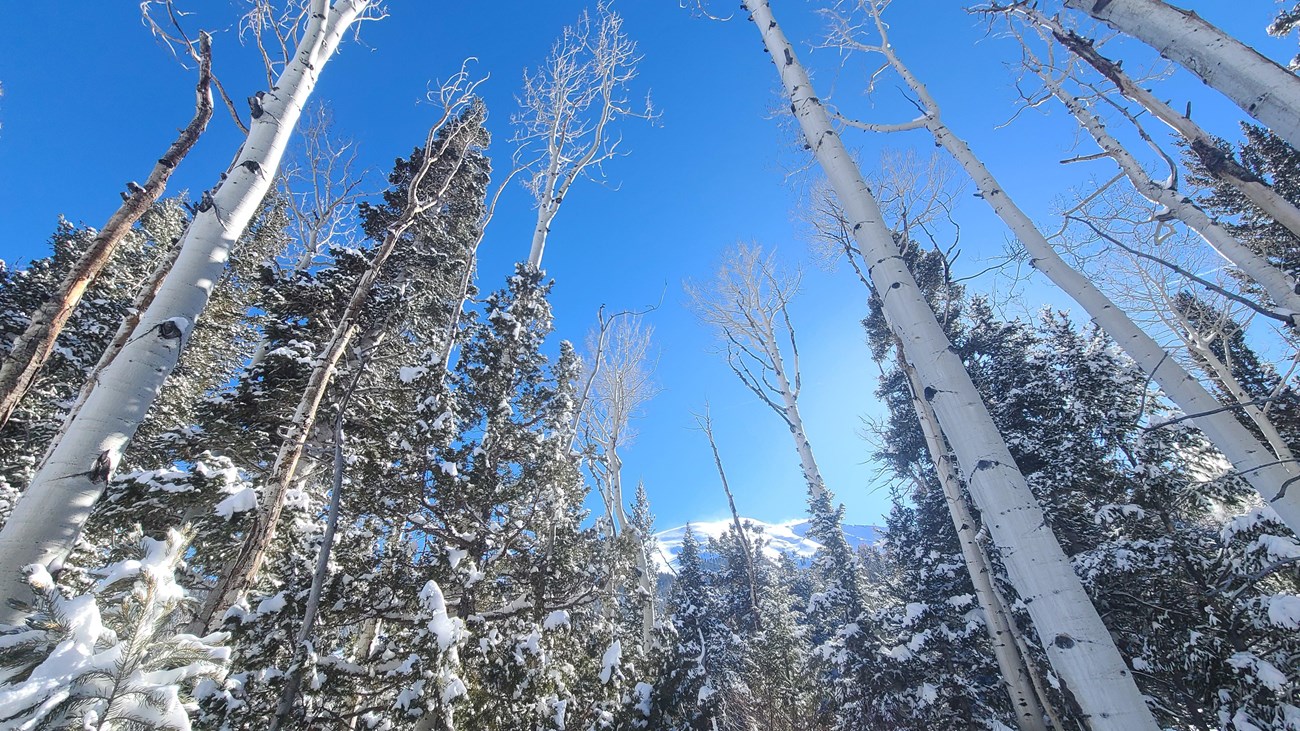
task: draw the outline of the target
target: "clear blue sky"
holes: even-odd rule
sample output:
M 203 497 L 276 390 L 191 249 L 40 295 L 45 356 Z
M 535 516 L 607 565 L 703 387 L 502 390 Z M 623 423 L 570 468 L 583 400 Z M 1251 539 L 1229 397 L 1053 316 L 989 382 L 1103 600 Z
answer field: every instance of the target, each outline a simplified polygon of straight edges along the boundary
M 669 0 L 620 0 L 628 31 L 644 52 L 640 83 L 663 113 L 657 128 L 634 122 L 624 128 L 628 156 L 608 165 L 612 185 L 574 188 L 552 229 L 545 268 L 557 281 L 554 300 L 560 336 L 581 342 L 601 303 L 620 310 L 665 301 L 648 320 L 657 330 L 659 396 L 650 404 L 637 441 L 626 453 L 627 480 L 645 479 L 661 528 L 720 516 L 726 508 L 703 436 L 691 429 L 691 413 L 709 400 L 741 512 L 772 522 L 801 515 L 803 490 L 792 445 L 783 426 L 736 382 L 684 305 L 681 281 L 708 279 L 722 249 L 741 239 L 777 248 L 786 263 L 805 267 L 805 293 L 794 308 L 805 369 L 804 411 L 818 459 L 853 523 L 878 523 L 888 504 L 859 433 L 862 417 L 879 414 L 871 394 L 877 380 L 857 323 L 865 312 L 865 294 L 848 272 L 818 270 L 798 235 L 799 184 L 788 176 L 804 162 L 778 112 L 777 81 L 754 28 L 740 16 L 725 24 L 694 18 Z M 139 22 L 136 2 L 66 0 L 28 4 L 0 28 L 0 258 L 16 263 L 43 255 L 58 215 L 99 226 L 116 207 L 125 181 L 142 177 L 191 114 L 193 73 L 180 68 Z M 492 77 L 483 87 L 499 157 L 508 157 L 509 117 L 523 68 L 540 63 L 557 34 L 586 4 L 582 0 L 439 2 L 389 2 L 390 18 L 363 26 L 360 43 L 348 42 L 327 67 L 316 97 L 332 106 L 338 132 L 359 142 L 364 164 L 380 175 L 421 140 L 433 109 L 418 103 L 431 79 L 446 77 L 469 55 Z M 890 12 L 896 49 L 930 86 L 952 124 L 989 163 L 1011 194 L 1035 217 L 1048 220 L 1054 201 L 1092 174 L 1108 178 L 1111 168 L 1060 168 L 1077 138 L 1065 113 L 1027 114 L 1001 130 L 1013 110 L 1013 41 L 994 38 L 954 0 L 897 0 Z M 808 48 L 822 33 L 813 2 L 781 0 L 773 8 L 814 73 L 821 95 L 887 122 L 908 117 L 897 93 L 886 87 L 874 108 L 863 104 L 859 72 L 838 72 L 835 52 Z M 265 86 L 253 48 L 241 45 L 232 28 L 239 4 L 232 0 L 181 0 L 193 25 L 215 30 L 215 69 L 237 100 Z M 533 216 L 527 194 L 518 189 L 504 199 L 483 250 L 481 286 L 495 288 L 514 261 L 526 256 Z M 1262 31 L 1279 5 L 1271 0 L 1203 0 L 1183 3 L 1280 61 L 1293 56 L 1295 41 L 1270 39 Z M 232 157 L 240 136 L 220 109 L 208 132 L 178 172 L 169 192 L 207 188 Z M 980 258 L 1000 251 L 1005 234 L 980 201 L 968 197 L 962 208 L 964 273 L 981 270 Z M 1177 106 L 1194 97 L 1199 120 L 1222 135 L 1235 136 L 1236 112 L 1196 83 L 1178 75 L 1159 87 Z M 933 150 L 928 138 L 915 134 L 887 138 L 847 135 L 873 166 L 883 145 Z M 1030 287 L 1024 308 L 1069 304 L 1044 286 Z M 1123 46 L 1129 70 L 1151 60 L 1143 48 Z M 971 285 L 977 291 L 994 285 L 987 277 Z M 737 2 L 716 3 L 717 12 L 730 12 Z

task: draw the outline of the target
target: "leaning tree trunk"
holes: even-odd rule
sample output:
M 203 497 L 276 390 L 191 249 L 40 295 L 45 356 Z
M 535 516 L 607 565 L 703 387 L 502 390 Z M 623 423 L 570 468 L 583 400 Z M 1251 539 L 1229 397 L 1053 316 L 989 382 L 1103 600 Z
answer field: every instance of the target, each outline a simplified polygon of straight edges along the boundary
M 772 342 L 766 344 L 769 351 L 768 355 L 774 367 L 775 384 L 782 398 L 783 414 L 792 437 L 800 461 L 801 471 L 809 491 L 810 498 L 815 501 L 821 498 L 826 492 L 825 482 L 817 463 L 807 434 L 798 404 L 798 387 L 791 383 L 786 371 L 783 356 L 773 337 Z M 796 384 L 800 379 L 797 352 L 794 369 Z
M 441 161 L 461 134 L 472 133 L 474 125 L 452 121 L 450 111 L 428 132 L 422 165 L 408 184 L 408 198 L 400 217 L 389 226 L 368 267 L 358 280 L 329 340 L 316 360 L 275 461 L 267 477 L 267 487 L 261 497 L 261 504 L 252 523 L 246 530 L 239 550 L 226 564 L 216 584 L 193 622 L 192 631 L 211 629 L 225 611 L 240 600 L 252 586 L 275 536 L 286 498 L 315 423 L 319 406 L 332 382 L 339 361 L 358 331 L 365 308 L 386 262 L 418 217 L 443 201 L 447 190 L 465 162 L 464 149 L 455 150 L 456 162 L 438 186 L 432 198 L 422 198 L 420 190 L 435 162 Z M 441 144 L 435 147 L 435 135 L 444 123 L 459 124 L 459 128 L 449 134 Z
M 214 114 L 211 90 L 211 39 L 206 33 L 200 33 L 199 80 L 196 89 L 196 109 L 192 119 L 153 167 L 143 186 L 132 184 L 122 204 L 98 233 L 47 301 L 33 314 L 27 327 L 14 342 L 0 369 L 0 427 L 4 426 L 33 385 L 41 369 L 53 351 L 59 334 L 71 317 L 85 292 L 108 263 L 122 240 L 140 218 L 159 198 L 175 169 L 192 148 Z
M 1046 27 L 1060 43 L 1111 81 L 1124 96 L 1137 103 L 1184 138 L 1190 150 L 1209 173 L 1238 191 L 1262 211 L 1295 235 L 1300 237 L 1300 209 L 1276 191 L 1265 181 L 1239 163 L 1231 153 L 1222 149 L 1211 135 L 1185 115 L 1179 113 L 1124 72 L 1119 64 L 1100 54 L 1092 41 L 1064 28 L 1059 22 L 1023 4 L 1015 9 L 1032 22 Z
M 919 121 L 968 174 L 983 198 L 1025 247 L 1030 257 L 1030 264 L 1074 299 L 1161 388 L 1174 404 L 1185 413 L 1231 463 L 1238 474 L 1256 489 L 1292 530 L 1300 531 L 1300 490 L 1287 491 L 1293 481 L 1300 480 L 1300 472 L 1295 465 L 1280 460 L 1210 394 L 1203 385 L 1103 293 L 1088 277 L 1068 266 L 1029 217 L 1010 198 L 1004 188 L 967 144 L 944 123 L 939 107 L 926 88 L 887 46 L 884 52 L 927 112 Z
M 1102 120 L 1052 76 L 1050 69 L 1040 69 L 1039 74 L 1048 90 L 1059 99 L 1104 152 L 1116 163 L 1140 195 L 1164 209 L 1199 235 L 1219 254 L 1262 288 L 1294 326 L 1300 316 L 1300 299 L 1294 280 L 1263 257 L 1242 243 L 1183 194 L 1154 180 L 1132 154 L 1108 132 Z
M 327 575 L 341 508 L 342 490 L 346 465 L 344 457 L 344 425 L 349 404 L 363 373 L 367 359 L 363 357 L 357 365 L 357 371 L 347 391 L 339 402 L 333 432 L 333 472 L 329 505 L 301 625 L 295 639 L 289 676 L 285 683 L 270 727 L 272 731 L 280 728 L 291 715 L 296 704 L 311 652 L 311 641 Z
M 1247 113 L 1294 147 L 1300 147 L 1300 80 L 1290 71 L 1202 19 L 1194 12 L 1174 7 L 1161 0 L 1065 0 L 1066 6 L 1086 13 L 1121 32 L 1134 37 L 1156 49 L 1162 56 L 1178 63 L 1230 99 Z
M 924 385 L 935 390 L 932 406 L 969 484 L 969 489 L 1004 560 L 1011 581 L 1026 604 L 1042 643 L 1061 682 L 1074 697 L 1095 731 L 1158 729 L 1131 674 L 1051 530 L 974 385 L 903 260 L 877 204 L 854 161 L 838 135 L 787 39 L 776 24 L 768 0 L 745 0 L 783 82 L 806 142 L 823 168 L 849 218 L 851 230 L 870 266 L 868 271 L 887 320 Z
M 1032 674 L 1017 646 L 1008 612 L 995 593 L 990 566 L 977 537 L 977 524 L 966 503 L 956 468 L 930 404 L 923 397 L 924 389 L 914 370 L 905 360 L 900 351 L 898 360 L 911 382 L 914 407 L 958 538 L 964 561 L 979 603 L 986 617 L 986 628 L 997 664 L 1005 684 L 1020 731 L 1047 731 L 1044 708 L 1048 699 L 1039 699 Z
M 256 102 L 248 136 L 236 159 L 213 193 L 205 193 L 180 245 L 178 257 L 130 340 L 99 374 L 92 390 L 16 505 L 0 536 L 0 623 L 13 624 L 24 614 L 10 606 L 10 600 L 24 601 L 31 594 L 19 569 L 33 563 L 58 567 L 75 542 L 88 515 L 110 479 L 125 448 L 177 362 L 181 350 L 225 268 L 230 249 L 247 226 L 269 189 L 300 114 L 324 67 L 342 38 L 372 0 L 339 0 L 331 7 L 323 0 L 314 0 L 303 39 L 275 85 Z
M 739 515 L 725 472 L 720 454 L 712 430 L 711 419 L 707 411 L 704 416 L 697 419 L 709 442 L 723 489 L 728 501 L 739 546 L 745 557 L 745 564 L 749 586 L 749 594 L 753 616 L 753 630 L 761 631 L 761 620 L 759 612 L 757 573 L 754 564 L 755 558 L 752 547 Z

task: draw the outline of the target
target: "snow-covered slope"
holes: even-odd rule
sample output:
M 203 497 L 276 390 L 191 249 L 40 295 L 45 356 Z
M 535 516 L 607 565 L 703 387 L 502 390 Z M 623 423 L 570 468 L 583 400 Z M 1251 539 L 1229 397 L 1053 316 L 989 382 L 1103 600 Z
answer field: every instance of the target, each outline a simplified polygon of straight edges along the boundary
M 763 541 L 765 554 L 775 558 L 783 554 L 791 554 L 800 559 L 810 559 L 821 545 L 807 536 L 809 521 L 791 521 L 780 523 L 770 523 L 746 518 L 742 518 L 754 539 Z M 668 573 L 670 563 L 674 568 L 686 528 L 685 524 L 656 534 L 658 545 L 656 560 L 661 573 Z M 879 541 L 882 535 L 882 529 L 875 526 L 859 525 L 846 525 L 842 527 L 851 548 L 863 545 L 873 545 Z M 703 544 L 726 533 L 733 526 L 730 518 L 725 520 L 690 522 L 690 526 L 697 540 Z

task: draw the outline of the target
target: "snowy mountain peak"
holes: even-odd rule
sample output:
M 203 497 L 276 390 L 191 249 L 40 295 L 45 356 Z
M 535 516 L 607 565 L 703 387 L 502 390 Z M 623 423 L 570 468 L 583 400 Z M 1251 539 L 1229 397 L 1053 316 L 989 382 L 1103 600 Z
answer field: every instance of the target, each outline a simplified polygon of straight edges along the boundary
M 807 536 L 810 525 L 808 520 L 795 520 L 778 523 L 772 523 L 746 518 L 741 518 L 748 534 L 756 541 L 762 542 L 764 553 L 775 559 L 786 553 L 805 561 L 814 555 L 822 545 Z M 676 566 L 687 524 L 657 533 L 658 552 L 655 557 L 660 573 L 671 573 Z M 733 525 L 731 518 L 713 521 L 693 521 L 688 524 L 699 543 L 707 545 L 710 539 L 722 537 Z M 855 525 L 844 525 L 843 530 L 851 548 L 879 543 L 884 531 L 877 526 Z

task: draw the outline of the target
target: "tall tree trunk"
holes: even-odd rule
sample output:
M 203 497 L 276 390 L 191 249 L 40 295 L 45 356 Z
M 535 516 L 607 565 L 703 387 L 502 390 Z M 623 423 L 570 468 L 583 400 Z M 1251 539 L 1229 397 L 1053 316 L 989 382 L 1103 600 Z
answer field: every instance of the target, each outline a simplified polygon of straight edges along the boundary
M 798 404 L 798 389 L 789 382 L 780 348 L 773 347 L 769 355 L 773 362 L 777 389 L 781 395 L 784 415 L 800 460 L 801 472 L 813 500 L 820 499 L 826 492 L 825 482 L 817 463 L 802 419 Z M 799 375 L 796 371 L 795 378 L 799 380 Z
M 1177 112 L 1153 93 L 1144 88 L 1124 72 L 1119 64 L 1100 54 L 1092 41 L 1064 28 L 1059 22 L 1024 4 L 1015 9 L 1033 23 L 1046 27 L 1060 43 L 1111 81 L 1124 96 L 1137 103 L 1184 138 L 1189 143 L 1188 147 L 1210 174 L 1234 188 L 1268 215 L 1295 235 L 1300 236 L 1300 209 L 1278 193 L 1266 182 L 1240 164 L 1231 153 L 1220 148 L 1212 136 L 1188 117 Z
M 1107 155 L 1116 163 L 1141 196 L 1163 208 L 1198 234 L 1217 252 L 1263 288 L 1273 302 L 1289 316 L 1293 326 L 1300 317 L 1300 295 L 1296 291 L 1296 281 L 1253 250 L 1243 244 L 1183 194 L 1151 178 L 1137 159 L 1106 130 L 1106 125 L 1079 99 L 1054 78 L 1050 69 L 1039 67 L 1037 71 L 1049 91 L 1058 98 Z
M 320 404 L 332 382 L 339 361 L 357 333 L 365 307 L 386 262 L 418 217 L 440 203 L 464 163 L 464 148 L 455 150 L 456 161 L 431 198 L 425 198 L 420 191 L 434 163 L 442 160 L 458 139 L 467 147 L 478 124 L 453 120 L 453 110 L 449 107 L 441 120 L 429 130 L 422 164 L 408 184 L 408 199 L 399 219 L 389 226 L 367 269 L 358 280 L 329 340 L 316 361 L 273 465 L 267 476 L 267 486 L 253 522 L 247 529 L 238 552 L 226 565 L 195 619 L 191 631 L 210 629 L 226 609 L 238 602 L 252 586 L 274 538 L 287 494 L 294 480 L 295 472 L 315 423 Z M 435 134 L 446 124 L 460 125 L 437 145 Z
M 911 383 L 914 407 L 959 541 L 964 561 L 981 608 L 986 616 L 986 628 L 994 654 L 1016 716 L 1017 727 L 1022 731 L 1047 731 L 1044 708 L 1048 700 L 1038 698 L 1032 674 L 1017 646 L 1011 627 L 1012 620 L 994 591 L 990 565 L 977 538 L 977 524 L 965 501 L 959 477 L 933 411 L 922 395 L 924 390 L 915 370 L 905 361 L 899 347 L 898 364 L 906 373 Z
M 116 358 L 129 341 L 139 324 L 141 315 L 145 312 L 156 297 L 164 279 L 174 265 L 179 253 L 179 245 L 175 245 L 158 263 L 148 279 L 137 290 L 132 305 L 124 316 L 119 328 L 83 384 L 76 398 L 47 448 L 38 466 L 39 471 L 66 434 L 72 424 L 76 423 L 76 417 L 89 398 L 99 380 L 101 374 Z
M 1030 263 L 1077 302 L 1158 385 L 1176 406 L 1189 416 L 1218 450 L 1230 461 L 1238 474 L 1255 488 L 1293 530 L 1300 531 L 1300 489 L 1288 491 L 1293 481 L 1300 480 L 1300 470 L 1294 464 L 1278 461 L 1267 446 L 1262 443 L 1213 397 L 1205 387 L 1113 302 L 1090 279 L 1069 266 L 973 151 L 945 124 L 937 103 L 926 88 L 895 55 L 891 47 L 886 46 L 884 53 L 916 96 L 926 113 L 915 124 L 930 131 L 937 142 L 963 167 L 983 198 L 1029 252 Z M 850 123 L 868 130 L 873 126 Z
M 58 567 L 73 546 L 85 521 L 113 473 L 122 454 L 175 365 L 180 352 L 224 270 L 232 246 L 245 229 L 270 187 L 295 125 L 323 69 L 343 36 L 372 0 L 339 0 L 331 7 L 323 0 L 314 0 L 302 41 L 274 87 L 263 95 L 249 133 L 234 163 L 212 194 L 205 194 L 181 242 L 177 260 L 130 340 L 99 375 L 94 388 L 18 502 L 0 534 L 0 623 L 14 624 L 23 614 L 9 606 L 10 600 L 24 601 L 30 593 L 20 569 L 34 563 Z
M 638 586 L 643 594 L 642 619 L 642 647 L 648 650 L 651 646 L 654 638 L 655 608 L 655 600 L 654 574 L 651 570 L 649 559 L 642 547 L 648 537 L 639 535 L 637 530 L 631 527 L 627 518 L 622 486 L 621 475 L 622 462 L 617 453 L 617 445 L 610 450 L 611 467 L 610 482 L 611 499 L 614 519 L 621 533 L 626 536 L 631 529 L 637 540 L 636 561 L 638 573 Z
M 705 415 L 696 417 L 697 422 L 708 439 L 722 486 L 726 495 L 740 547 L 745 556 L 745 564 L 749 586 L 754 631 L 762 631 L 757 598 L 757 575 L 754 564 L 754 553 L 747 534 L 741 522 L 712 430 L 711 419 L 706 408 Z
M 1164 57 L 1176 62 L 1236 103 L 1239 107 L 1294 147 L 1300 147 L 1300 80 L 1290 71 L 1202 19 L 1194 12 L 1174 7 L 1161 0 L 1065 0 L 1066 6 L 1086 13 L 1121 32 L 1134 37 L 1153 47 Z
M 806 141 L 822 167 L 850 219 L 852 232 L 870 266 L 869 273 L 887 320 L 924 385 L 936 391 L 932 406 L 968 481 L 971 494 L 984 516 L 991 535 L 1003 556 L 1009 577 L 1026 604 L 1053 667 L 1095 731 L 1156 731 L 1157 727 L 1133 678 L 1050 528 L 969 376 L 905 264 L 869 188 L 833 126 L 792 47 L 774 20 L 768 0 L 744 1 L 781 78 Z
M 346 394 L 340 399 L 333 432 L 333 475 L 330 499 L 325 525 L 308 595 L 301 626 L 295 638 L 294 655 L 289 675 L 281 694 L 271 726 L 271 731 L 279 729 L 290 716 L 297 701 L 306 667 L 309 644 L 318 614 L 341 507 L 341 495 L 345 470 L 344 449 L 344 426 L 348 405 L 363 374 L 368 359 L 364 357 L 359 359 L 356 372 Z
M 32 316 L 27 328 L 15 341 L 0 367 L 0 428 L 5 425 L 34 383 L 41 369 L 53 351 L 59 334 L 73 314 L 82 297 L 108 263 L 119 244 L 139 219 L 160 197 L 175 169 L 192 148 L 205 129 L 213 114 L 213 102 L 211 92 L 211 38 L 205 33 L 199 33 L 199 78 L 196 90 L 196 108 L 193 118 L 154 166 L 142 187 L 133 183 L 123 203 L 99 232 L 49 298 Z

